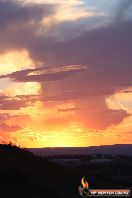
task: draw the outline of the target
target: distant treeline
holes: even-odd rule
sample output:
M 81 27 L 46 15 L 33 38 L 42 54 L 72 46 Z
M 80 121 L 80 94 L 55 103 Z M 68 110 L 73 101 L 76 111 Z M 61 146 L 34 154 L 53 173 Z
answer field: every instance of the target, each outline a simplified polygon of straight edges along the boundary
M 47 156 L 43 158 L 50 159 L 80 159 L 86 161 L 84 160 L 88 161 L 92 159 L 128 159 L 132 158 L 132 157 L 125 155 L 117 155 L 105 154 L 98 153 L 94 154 L 90 155 L 91 154 L 85 155 L 80 154 L 78 155 L 79 154 L 65 155 L 59 155 Z

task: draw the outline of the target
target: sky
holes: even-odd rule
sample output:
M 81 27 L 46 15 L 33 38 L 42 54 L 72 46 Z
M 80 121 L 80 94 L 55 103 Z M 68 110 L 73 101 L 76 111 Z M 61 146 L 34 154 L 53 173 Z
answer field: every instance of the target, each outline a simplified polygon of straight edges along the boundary
M 132 1 L 128 0 L 33 0 L 0 0 L 0 142 L 12 142 L 23 147 L 67 147 L 121 144 L 132 144 L 132 139 L 132 61 Z

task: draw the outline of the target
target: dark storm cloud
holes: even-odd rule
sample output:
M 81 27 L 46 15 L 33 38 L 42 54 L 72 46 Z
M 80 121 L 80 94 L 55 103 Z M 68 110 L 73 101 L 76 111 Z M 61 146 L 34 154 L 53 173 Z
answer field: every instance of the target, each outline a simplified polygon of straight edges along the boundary
M 112 94 L 116 91 L 123 89 L 127 85 L 132 86 L 132 80 L 131 76 L 132 70 L 132 58 L 131 54 L 132 50 L 132 41 L 131 37 L 132 33 L 132 22 L 131 17 L 126 18 L 127 13 L 131 11 L 130 1 L 122 1 L 118 6 L 117 13 L 113 13 L 113 17 L 111 17 L 111 21 L 105 25 L 88 31 L 84 27 L 84 33 L 81 29 L 81 34 L 78 34 L 75 38 L 65 35 L 68 38 L 62 41 L 54 37 L 48 37 L 48 33 L 38 34 L 38 30 L 40 27 L 40 20 L 42 16 L 46 16 L 52 12 L 53 12 L 53 5 L 48 13 L 45 9 L 45 5 L 37 6 L 30 5 L 29 7 L 23 7 L 19 4 L 13 3 L 12 12 L 14 9 L 14 14 L 9 14 L 10 17 L 5 18 L 10 8 L 10 4 L 8 0 L 7 3 L 3 10 L 5 9 L 4 18 L 0 20 L 1 26 L 3 26 L 2 32 L 0 34 L 1 50 L 6 49 L 6 50 L 17 48 L 19 49 L 24 48 L 28 49 L 34 61 L 42 62 L 46 65 L 53 67 L 59 65 L 65 66 L 66 65 L 88 65 L 89 67 L 83 72 L 78 73 L 78 76 L 74 75 L 77 71 L 60 71 L 57 73 L 43 74 L 29 74 L 32 72 L 40 71 L 40 69 L 18 71 L 8 75 L 9 76 L 1 76 L 1 78 L 5 77 L 9 77 L 18 81 L 34 81 L 41 82 L 41 91 L 43 96 L 45 85 L 42 81 L 50 81 L 61 80 L 61 83 L 59 82 L 53 85 L 48 84 L 48 90 L 53 87 L 53 91 L 49 95 L 45 93 L 45 98 L 59 101 L 66 100 L 73 100 L 75 104 L 75 108 L 83 110 L 78 112 L 77 117 L 85 126 L 93 128 L 105 129 L 113 124 L 119 124 L 128 114 L 122 110 L 109 110 L 106 104 L 105 97 L 106 97 Z M 85 109 L 90 105 L 99 107 L 94 111 L 84 110 L 83 104 L 86 104 Z M 51 27 L 51 31 L 55 31 L 55 29 Z M 73 29 L 72 35 L 76 34 Z M 72 78 L 67 79 L 68 75 Z M 32 23 L 32 19 L 34 19 L 34 23 Z M 59 25 L 64 26 L 65 23 Z M 18 16 L 17 19 L 13 16 Z M 5 102 L 6 106 L 8 101 Z
M 28 69 L 11 73 L 12 74 L 4 75 L 0 76 L 0 78 L 10 78 L 17 81 L 22 82 L 38 82 L 49 81 L 62 80 L 68 77 L 73 76 L 77 73 L 80 72 L 85 71 L 87 68 L 87 66 L 77 65 L 71 65 L 69 66 L 60 67 L 44 68 Z
M 0 35 L 0 41 L 1 45 L 0 46 L 0 50 L 1 52 L 8 51 L 14 49 L 18 49 L 27 48 L 32 42 L 35 36 L 38 32 L 41 27 L 40 28 L 40 23 L 42 19 L 46 16 L 51 15 L 49 14 L 54 13 L 54 7 L 51 5 L 46 4 L 42 6 L 40 5 L 30 4 L 26 4 L 15 1 L 0 1 L 0 30 L 1 28 Z
M 131 12 L 132 6 L 132 1 L 128 0 L 123 1 L 125 0 L 121 0 L 121 4 L 120 5 L 116 10 L 116 15 L 115 20 L 121 21 L 125 19 L 127 14 L 129 13 L 126 13 L 130 10 Z
M 21 4 L 16 1 L 0 1 L 0 24 L 3 28 L 7 26 L 9 26 L 13 24 L 18 24 L 30 22 L 34 21 L 41 20 L 44 15 L 48 15 L 50 12 L 51 14 L 52 6 L 49 7 L 48 4 L 43 6 L 39 5 L 27 4 Z

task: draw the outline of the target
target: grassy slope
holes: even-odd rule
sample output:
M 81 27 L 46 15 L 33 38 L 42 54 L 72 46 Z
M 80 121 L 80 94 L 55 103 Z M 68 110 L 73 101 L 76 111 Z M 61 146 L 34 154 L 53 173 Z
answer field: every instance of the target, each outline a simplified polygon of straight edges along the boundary
M 43 197 L 47 198 L 57 198 L 74 197 L 74 198 L 78 197 L 77 190 L 76 178 L 71 173 L 64 169 L 60 168 L 56 165 L 52 164 L 52 163 L 42 159 L 42 158 L 34 156 L 34 155 L 22 149 L 8 145 L 0 145 L 0 195 L 5 198 L 8 197 L 19 198 L 23 197 L 24 198 L 30 197 L 35 198 L 39 198 Z

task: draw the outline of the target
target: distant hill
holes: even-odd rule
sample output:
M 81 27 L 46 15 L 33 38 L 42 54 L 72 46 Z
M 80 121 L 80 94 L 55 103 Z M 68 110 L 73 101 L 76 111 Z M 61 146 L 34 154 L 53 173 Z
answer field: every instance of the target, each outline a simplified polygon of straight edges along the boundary
M 79 154 L 94 154 L 99 153 L 104 154 L 121 155 L 132 156 L 132 144 L 118 144 L 114 145 L 95 146 L 85 147 L 68 147 L 60 148 L 62 147 L 48 148 L 35 148 L 27 149 L 36 155 L 45 156 L 63 155 L 72 154 L 70 155 Z
M 0 196 L 3 198 L 12 198 L 10 197 L 17 198 L 61 198 L 74 197 L 74 198 L 78 197 L 77 189 L 77 185 L 75 180 L 73 175 L 73 173 L 71 177 L 71 172 L 59 167 L 51 162 L 45 160 L 40 157 L 35 156 L 31 153 L 15 146 L 7 145 L 0 145 Z

